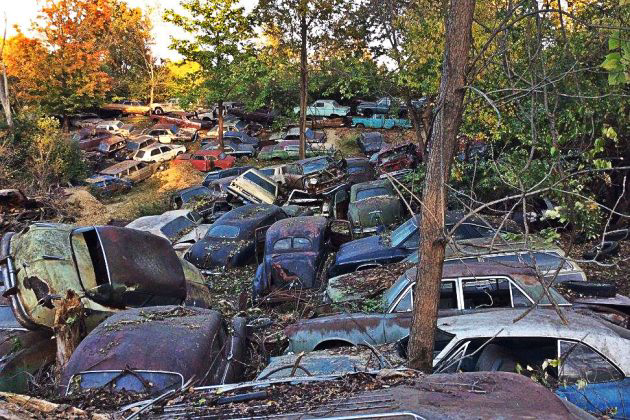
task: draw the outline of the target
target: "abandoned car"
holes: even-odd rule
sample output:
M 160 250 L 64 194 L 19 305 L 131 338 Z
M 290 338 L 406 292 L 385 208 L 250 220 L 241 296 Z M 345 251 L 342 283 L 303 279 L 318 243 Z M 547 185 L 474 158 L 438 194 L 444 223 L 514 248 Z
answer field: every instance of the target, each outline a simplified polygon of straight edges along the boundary
M 137 151 L 133 156 L 132 159 L 144 162 L 163 162 L 174 159 L 179 155 L 186 152 L 186 147 L 182 145 L 175 145 L 171 144 L 167 145 L 158 143 Z
M 206 121 L 198 119 L 195 113 L 179 112 L 172 112 L 158 115 L 152 115 L 151 118 L 163 124 L 174 124 L 179 127 L 196 129 L 197 130 L 212 128 L 213 124 L 211 121 Z
M 173 160 L 173 164 L 189 163 L 196 169 L 203 172 L 219 169 L 226 169 L 230 168 L 234 165 L 236 158 L 218 150 L 200 150 L 193 153 L 183 153 L 179 155 Z
M 126 225 L 125 227 L 151 233 L 151 234 L 162 237 L 173 243 L 185 235 L 193 231 L 199 231 L 199 236 L 202 237 L 207 229 L 209 225 L 203 225 L 203 218 L 199 213 L 189 210 L 171 210 L 160 215 L 144 216 L 139 218 Z
M 111 136 L 101 140 L 98 145 L 97 152 L 107 157 L 113 156 L 119 151 L 125 148 L 126 144 L 126 140 L 122 137 L 118 136 Z
M 374 167 L 367 159 L 363 158 L 345 158 L 346 163 L 347 181 L 349 184 L 353 184 L 371 181 L 375 179 L 376 175 Z
M 216 220 L 208 230 L 205 236 L 191 247 L 184 258 L 197 267 L 203 269 L 221 268 L 242 266 L 251 263 L 255 260 L 255 246 L 254 241 L 256 229 L 269 226 L 279 220 L 285 219 L 287 215 L 279 206 L 264 204 L 250 204 L 233 209 Z
M 357 139 L 357 143 L 363 154 L 367 156 L 371 156 L 374 154 L 379 152 L 383 147 L 385 143 L 384 136 L 379 132 L 362 132 Z
M 109 175 L 98 175 L 86 179 L 85 181 L 88 185 L 89 192 L 96 197 L 111 197 L 119 194 L 123 194 L 130 191 L 132 187 L 132 183 L 130 181 Z
M 147 130 L 143 133 L 156 139 L 161 143 L 167 144 L 175 141 L 186 142 L 195 141 L 198 137 L 198 131 L 193 128 L 180 127 L 175 124 L 157 124 Z
M 250 169 L 230 182 L 228 189 L 229 193 L 247 203 L 260 203 L 273 204 L 277 201 L 279 193 L 279 188 L 277 183 L 271 178 L 265 175 L 257 169 Z
M 118 160 L 123 160 L 131 158 L 135 152 L 139 150 L 150 146 L 156 143 L 157 141 L 156 139 L 150 136 L 144 135 L 139 136 L 131 138 L 127 140 L 125 148 L 121 149 L 116 152 L 115 157 Z
M 236 143 L 236 142 L 229 140 L 224 140 L 223 149 L 224 153 L 228 155 L 236 158 L 243 157 L 254 157 L 256 154 L 256 149 L 253 145 L 249 144 Z M 219 150 L 221 146 L 217 143 L 207 143 L 203 146 L 203 150 Z
M 171 194 L 169 202 L 171 209 L 179 209 L 193 205 L 201 201 L 213 201 L 221 196 L 217 191 L 211 188 L 203 186 L 195 186 L 187 188 L 175 192 Z
M 334 224 L 342 223 L 347 225 L 346 221 L 329 221 L 326 217 L 316 216 L 305 216 L 285 219 L 277 222 L 267 229 L 257 230 L 256 235 L 256 253 L 260 263 L 256 273 L 253 289 L 255 298 L 271 293 L 275 290 L 284 291 L 308 289 L 318 287 L 323 283 L 324 267 L 329 252 L 352 237 L 348 234 L 339 233 L 340 229 L 333 229 Z M 345 230 L 349 232 L 349 226 Z
M 348 208 L 348 219 L 350 223 L 354 234 L 359 235 L 372 233 L 376 232 L 379 227 L 387 227 L 399 223 L 403 220 L 404 212 L 404 208 L 400 198 L 389 180 L 376 180 L 378 181 L 365 182 L 353 185 L 350 190 L 350 198 Z
M 325 131 L 315 131 L 307 127 L 304 133 L 305 135 L 306 142 L 311 143 L 325 143 L 327 138 Z M 288 141 L 299 141 L 300 137 L 300 132 L 299 127 L 292 127 L 294 128 L 289 128 L 281 140 Z
M 252 166 L 243 166 L 241 167 L 234 167 L 229 169 L 221 170 L 215 170 L 208 172 L 203 181 L 201 185 L 208 186 L 211 182 L 230 177 L 234 177 L 240 175 L 250 169 L 252 169 Z
M 100 171 L 100 175 L 111 176 L 123 179 L 135 183 L 142 181 L 148 178 L 156 172 L 159 164 L 144 162 L 133 160 L 127 160 L 115 164 L 107 168 Z
M 374 158 L 377 170 L 381 173 L 394 173 L 411 169 L 414 169 L 420 161 L 420 154 L 415 144 L 411 143 L 406 143 L 398 145 L 391 146 L 377 153 Z
M 95 129 L 98 130 L 109 132 L 110 134 L 122 136 L 129 136 L 134 129 L 133 125 L 125 124 L 121 121 L 117 120 L 111 121 L 103 121 L 97 125 L 96 125 Z
M 65 395 L 96 388 L 108 388 L 114 391 L 135 391 L 155 396 L 169 390 L 181 389 L 191 379 L 195 385 L 213 385 L 241 381 L 247 355 L 246 324 L 245 318 L 234 318 L 229 329 L 220 313 L 209 309 L 175 306 L 162 306 L 126 310 L 112 316 L 92 331 L 77 347 L 63 370 L 60 386 L 60 394 Z

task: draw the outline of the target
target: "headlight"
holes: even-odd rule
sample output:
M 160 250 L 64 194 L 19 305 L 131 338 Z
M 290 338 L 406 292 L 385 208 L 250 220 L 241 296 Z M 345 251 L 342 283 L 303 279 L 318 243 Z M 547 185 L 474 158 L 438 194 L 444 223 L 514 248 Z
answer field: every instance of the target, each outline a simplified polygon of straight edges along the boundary
M 318 182 L 317 178 L 310 178 L 308 182 L 312 185 L 318 184 L 316 183 Z

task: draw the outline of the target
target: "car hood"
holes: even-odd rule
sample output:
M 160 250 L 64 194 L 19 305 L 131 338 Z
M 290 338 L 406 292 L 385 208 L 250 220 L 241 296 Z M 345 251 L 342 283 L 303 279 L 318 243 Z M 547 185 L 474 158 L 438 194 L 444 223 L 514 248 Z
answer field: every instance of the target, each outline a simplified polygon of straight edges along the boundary
M 359 260 L 368 259 L 382 255 L 392 248 L 388 245 L 389 239 L 382 240 L 381 235 L 375 235 L 345 243 L 340 247 L 336 257 L 336 264 L 342 264 Z
M 348 214 L 350 219 L 354 225 L 358 225 L 358 221 L 362 227 L 370 227 L 382 225 L 390 225 L 394 223 L 398 217 L 401 211 L 400 201 L 398 197 L 386 196 L 378 196 L 355 202 L 350 204 Z

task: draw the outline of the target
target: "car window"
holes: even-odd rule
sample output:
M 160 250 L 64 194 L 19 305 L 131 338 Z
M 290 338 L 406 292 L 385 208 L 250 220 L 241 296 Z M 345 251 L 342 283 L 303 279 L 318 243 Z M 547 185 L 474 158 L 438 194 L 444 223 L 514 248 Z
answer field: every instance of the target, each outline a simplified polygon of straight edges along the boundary
M 379 188 L 374 188 L 361 190 L 357 191 L 356 197 L 356 201 L 367 199 L 373 197 L 383 196 L 387 196 L 391 195 L 389 190 L 384 187 L 377 187 Z
M 284 238 L 275 242 L 274 246 L 273 247 L 273 251 L 283 251 L 291 249 L 291 238 Z
M 161 153 L 165 153 L 171 150 L 171 149 L 165 146 L 164 146 L 159 149 L 163 152 Z
M 166 237 L 170 239 L 174 239 L 178 237 L 182 233 L 187 230 L 193 228 L 196 224 L 184 216 L 180 216 L 164 225 L 160 230 Z
M 614 381 L 623 379 L 623 375 L 605 358 L 585 344 L 563 340 L 559 340 L 559 348 L 561 363 L 559 374 L 561 380 L 565 380 L 570 384 L 582 379 L 589 383 L 598 383 Z
M 324 103 L 322 102 L 316 102 L 315 105 L 317 107 L 324 107 Z
M 253 172 L 248 172 L 244 174 L 244 178 L 255 184 L 274 195 L 276 194 L 276 185 L 262 178 Z
M 153 149 L 151 152 L 151 156 L 154 156 L 160 154 L 160 150 L 162 149 Z
M 293 249 L 304 250 L 311 249 L 311 242 L 308 238 L 300 237 L 294 237 L 293 240 Z
M 404 293 L 402 297 L 394 309 L 394 312 L 407 312 L 411 311 L 412 307 L 413 297 L 413 287 L 409 287 Z
M 206 236 L 211 238 L 215 238 L 232 239 L 237 238 L 240 232 L 239 227 L 228 225 L 218 225 L 211 227 L 208 231 Z
M 494 278 L 490 279 L 466 279 L 462 280 L 462 285 L 464 304 L 464 309 L 468 309 L 506 307 L 511 307 L 510 288 L 509 280 L 506 278 Z
M 400 245 L 415 231 L 417 234 L 417 227 L 415 223 L 415 218 L 411 218 L 396 229 L 392 232 L 391 237 L 391 244 L 394 248 Z
M 137 158 L 143 158 L 145 154 L 145 151 L 141 150 L 137 152 L 136 155 Z
M 268 176 L 273 176 L 274 174 L 274 169 L 272 168 L 268 168 L 266 169 L 260 169 L 259 171 L 265 175 Z
M 466 353 L 469 342 L 467 341 L 459 347 L 440 365 L 445 367 L 440 369 L 440 373 L 455 373 L 459 370 L 462 360 Z
M 456 281 L 442 281 L 440 287 L 440 299 L 438 309 L 458 309 L 457 295 L 456 288 Z

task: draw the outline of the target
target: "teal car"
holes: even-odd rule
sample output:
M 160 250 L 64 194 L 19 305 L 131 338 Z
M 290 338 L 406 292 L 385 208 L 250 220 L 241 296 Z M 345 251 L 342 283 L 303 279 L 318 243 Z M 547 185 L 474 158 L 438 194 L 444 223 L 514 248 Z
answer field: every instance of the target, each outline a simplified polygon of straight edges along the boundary
M 364 127 L 378 129 L 382 128 L 387 129 L 396 128 L 410 128 L 412 127 L 410 119 L 389 118 L 384 115 L 376 115 L 371 117 L 360 117 L 354 116 L 352 117 L 351 126 L 354 127 Z
M 331 117 L 331 118 L 347 116 L 350 113 L 351 109 L 350 107 L 340 105 L 334 100 L 317 100 L 306 108 L 306 116 L 325 117 Z M 300 107 L 294 107 L 294 113 L 299 114 L 300 110 Z

